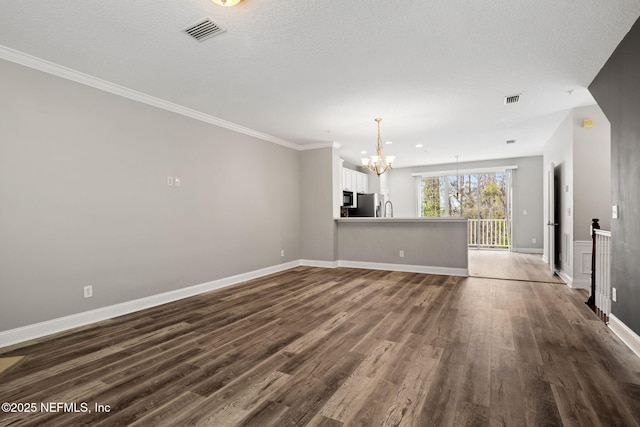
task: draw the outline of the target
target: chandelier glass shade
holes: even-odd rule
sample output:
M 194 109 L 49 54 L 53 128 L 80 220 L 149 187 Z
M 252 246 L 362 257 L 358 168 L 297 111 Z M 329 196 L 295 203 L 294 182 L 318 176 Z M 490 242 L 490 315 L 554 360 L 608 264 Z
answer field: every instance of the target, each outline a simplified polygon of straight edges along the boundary
M 392 165 L 395 159 L 395 156 L 383 156 L 382 149 L 382 144 L 380 132 L 380 126 L 381 118 L 376 118 L 378 135 L 377 140 L 376 155 L 373 155 L 367 158 L 362 158 L 362 166 L 374 172 L 379 176 L 386 172 L 388 170 L 392 168 Z
M 237 4 L 242 0 L 211 0 L 215 3 L 221 6 L 228 7 L 229 7 L 233 6 Z

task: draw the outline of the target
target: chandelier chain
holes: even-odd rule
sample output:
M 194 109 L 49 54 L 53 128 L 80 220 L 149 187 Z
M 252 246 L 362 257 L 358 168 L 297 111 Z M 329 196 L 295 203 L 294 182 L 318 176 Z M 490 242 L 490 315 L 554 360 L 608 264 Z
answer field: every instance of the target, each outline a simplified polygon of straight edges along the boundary
M 386 172 L 388 170 L 392 168 L 392 164 L 395 158 L 394 156 L 384 156 L 382 152 L 382 143 L 380 127 L 380 123 L 382 120 L 382 118 L 374 118 L 377 123 L 377 135 L 376 156 L 371 156 L 371 158 L 362 158 L 362 166 L 374 172 L 379 176 Z

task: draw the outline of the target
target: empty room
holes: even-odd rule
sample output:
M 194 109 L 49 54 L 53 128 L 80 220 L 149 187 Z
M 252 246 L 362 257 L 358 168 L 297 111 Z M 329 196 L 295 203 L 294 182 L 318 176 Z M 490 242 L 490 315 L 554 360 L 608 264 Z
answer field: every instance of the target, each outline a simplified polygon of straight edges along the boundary
M 509 2 L 386 1 L 156 0 L 94 2 L 2 0 L 0 8 L 0 426 L 186 426 L 538 426 L 640 426 L 640 190 L 640 4 L 637 0 Z

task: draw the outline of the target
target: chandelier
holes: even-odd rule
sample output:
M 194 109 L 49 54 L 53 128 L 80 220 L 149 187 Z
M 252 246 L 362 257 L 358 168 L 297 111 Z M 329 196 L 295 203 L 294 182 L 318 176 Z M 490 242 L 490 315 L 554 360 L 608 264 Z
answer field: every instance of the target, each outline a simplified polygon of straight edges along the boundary
M 230 7 L 235 5 L 239 3 L 241 1 L 239 0 L 211 0 L 215 3 L 221 6 Z
M 382 143 L 380 133 L 380 126 L 381 118 L 375 118 L 376 123 L 377 121 L 378 132 L 376 152 L 376 155 L 373 155 L 368 158 L 362 158 L 362 166 L 374 172 L 379 176 L 386 172 L 387 170 L 391 169 L 393 161 L 395 160 L 395 156 L 383 156 L 382 151 Z

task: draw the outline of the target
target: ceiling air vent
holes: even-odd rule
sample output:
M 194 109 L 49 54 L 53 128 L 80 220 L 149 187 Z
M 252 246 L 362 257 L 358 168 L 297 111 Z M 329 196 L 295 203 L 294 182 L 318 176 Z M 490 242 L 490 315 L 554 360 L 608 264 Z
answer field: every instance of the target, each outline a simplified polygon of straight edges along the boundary
M 220 34 L 226 31 L 212 21 L 208 18 L 205 18 L 197 23 L 182 31 L 192 37 L 197 41 L 201 42 L 216 35 Z
M 516 103 L 518 103 L 520 99 L 520 94 L 516 94 L 516 95 L 509 96 L 505 96 L 504 100 L 504 104 L 506 105 Z

